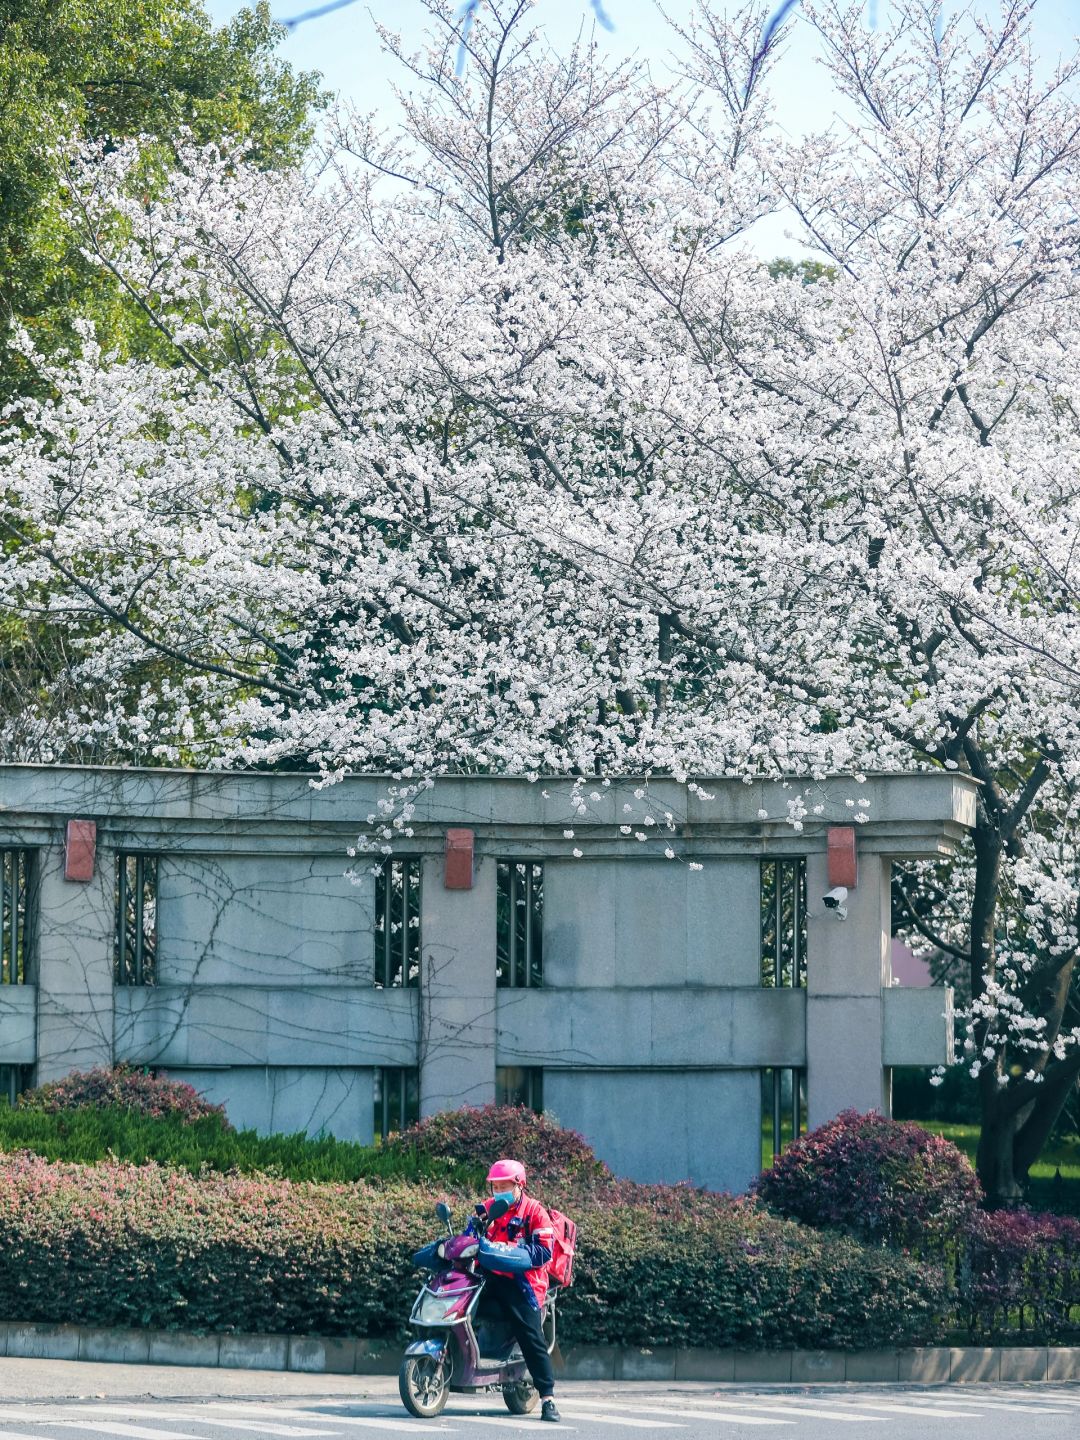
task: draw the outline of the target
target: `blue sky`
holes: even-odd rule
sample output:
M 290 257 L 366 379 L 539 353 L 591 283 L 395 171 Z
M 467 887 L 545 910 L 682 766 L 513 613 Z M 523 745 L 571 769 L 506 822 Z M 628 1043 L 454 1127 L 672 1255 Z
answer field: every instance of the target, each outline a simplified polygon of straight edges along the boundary
M 352 5 L 296 27 L 285 40 L 281 52 L 296 68 L 320 70 L 328 86 L 361 109 L 381 111 L 391 125 L 396 107 L 390 83 L 397 78 L 394 63 L 380 51 L 374 25 L 375 20 L 401 32 L 407 43 L 420 44 L 427 18 L 421 0 L 358 0 Z M 793 138 L 827 127 L 834 110 L 833 101 L 820 66 L 815 63 L 816 48 L 810 28 L 798 20 L 797 11 L 776 76 L 777 120 Z M 597 29 L 598 42 L 620 60 L 631 55 L 648 58 L 658 75 L 663 75 L 675 40 L 657 10 L 655 0 L 603 0 L 615 30 Z M 1048 65 L 1073 48 L 1074 36 L 1080 33 L 1080 0 L 1041 0 L 1035 11 L 1034 32 L 1040 58 Z M 595 22 L 590 0 L 536 0 L 534 22 L 558 49 L 568 45 L 582 25 L 591 29 Z M 795 254 L 800 248 L 785 240 L 783 223 L 770 220 L 755 237 L 755 248 L 770 254 Z M 325 0 L 271 0 L 274 17 L 288 20 Z M 207 0 L 208 11 L 220 23 L 242 8 L 238 0 Z M 663 0 L 665 11 L 679 22 L 688 19 L 694 0 Z M 997 12 L 993 0 L 976 0 L 982 12 Z M 889 0 L 875 0 L 880 18 L 887 16 Z

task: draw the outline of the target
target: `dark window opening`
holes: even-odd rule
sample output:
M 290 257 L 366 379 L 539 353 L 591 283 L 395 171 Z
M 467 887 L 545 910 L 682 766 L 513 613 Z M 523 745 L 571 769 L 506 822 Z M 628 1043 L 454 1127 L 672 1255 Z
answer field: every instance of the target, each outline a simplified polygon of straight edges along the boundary
M 807 1133 L 807 1101 L 806 1072 L 802 1069 L 773 1067 L 761 1070 L 761 1146 L 762 1168 L 769 1168 L 796 1136 Z
M 543 864 L 530 862 L 499 861 L 497 865 L 497 985 L 507 987 L 541 986 L 543 982 L 542 945 L 543 923 Z
M 418 857 L 387 860 L 376 879 L 374 930 L 375 948 L 374 983 L 377 989 L 419 985 L 421 945 L 421 861 Z
M 416 1123 L 419 1117 L 419 1070 L 415 1068 L 395 1067 L 381 1067 L 374 1070 L 374 1136 L 385 1140 L 391 1133 L 399 1132 Z
M 142 854 L 120 854 L 118 858 L 116 897 L 116 934 L 115 979 L 119 985 L 151 985 L 155 984 L 157 931 L 156 922 L 158 856 Z
M 760 888 L 761 984 L 766 987 L 804 987 L 806 983 L 806 867 L 804 858 L 762 861 Z
M 31 980 L 35 905 L 34 890 L 36 871 L 34 851 L 25 849 L 0 849 L 0 911 L 2 918 L 0 925 L 0 981 L 4 984 L 23 984 Z
M 523 1106 L 537 1113 L 543 1113 L 543 1069 L 538 1067 L 496 1067 L 496 1105 Z
M 14 1106 L 19 1095 L 33 1086 L 33 1065 L 6 1064 L 0 1066 L 0 1100 L 6 1099 L 9 1105 Z

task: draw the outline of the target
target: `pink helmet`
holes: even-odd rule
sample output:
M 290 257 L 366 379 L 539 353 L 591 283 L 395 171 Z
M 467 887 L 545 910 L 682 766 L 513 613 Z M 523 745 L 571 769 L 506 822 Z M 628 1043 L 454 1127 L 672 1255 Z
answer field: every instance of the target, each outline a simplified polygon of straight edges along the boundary
M 508 1182 L 519 1185 L 524 1189 L 526 1184 L 526 1172 L 524 1166 L 518 1161 L 503 1158 L 495 1162 L 490 1169 L 487 1176 L 487 1182 Z

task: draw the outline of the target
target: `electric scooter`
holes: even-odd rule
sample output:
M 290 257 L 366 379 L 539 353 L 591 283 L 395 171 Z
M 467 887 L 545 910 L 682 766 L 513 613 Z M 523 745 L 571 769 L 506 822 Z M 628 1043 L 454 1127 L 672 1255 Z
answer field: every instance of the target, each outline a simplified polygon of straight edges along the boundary
M 432 1418 L 442 1413 L 450 1393 L 500 1392 L 509 1411 L 520 1416 L 534 1411 L 539 1399 L 516 1341 L 505 1323 L 477 1316 L 488 1268 L 519 1274 L 533 1265 L 527 1251 L 521 1245 L 485 1240 L 487 1225 L 507 1212 L 508 1204 L 498 1199 L 487 1209 L 479 1203 L 464 1232 L 455 1234 L 450 1209 L 441 1200 L 435 1208 L 437 1216 L 447 1226 L 448 1238 L 426 1245 L 412 1257 L 416 1267 L 432 1271 L 419 1293 L 409 1320 L 423 1335 L 407 1347 L 399 1372 L 399 1391 L 405 1408 L 417 1418 Z M 555 1301 L 558 1287 L 551 1287 L 544 1306 L 542 1326 L 549 1353 L 555 1348 Z

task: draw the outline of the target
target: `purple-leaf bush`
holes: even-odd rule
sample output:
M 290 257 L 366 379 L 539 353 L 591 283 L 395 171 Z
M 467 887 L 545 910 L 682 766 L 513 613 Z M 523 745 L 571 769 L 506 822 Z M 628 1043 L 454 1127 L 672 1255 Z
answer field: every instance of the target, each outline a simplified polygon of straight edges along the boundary
M 226 1118 L 224 1107 L 207 1102 L 191 1085 L 169 1079 L 129 1065 L 122 1064 L 114 1067 L 102 1067 L 83 1072 L 73 1072 L 61 1079 L 25 1092 L 17 1101 L 18 1107 L 46 1113 L 57 1113 L 86 1108 L 117 1107 L 152 1117 L 174 1117 L 184 1124 L 191 1124 L 211 1116 L 217 1117 L 225 1129 L 232 1129 Z
M 1075 1340 L 1080 1330 L 1080 1221 L 1073 1218 L 1019 1210 L 980 1213 L 972 1223 L 957 1278 L 959 1316 L 968 1333 L 986 1343 L 1021 1331 L 1039 1344 Z
M 981 1200 L 981 1187 L 968 1159 L 955 1145 L 912 1122 L 897 1122 L 872 1112 L 862 1115 L 850 1109 L 794 1142 L 755 1183 L 756 1194 L 772 1211 L 792 1219 L 840 1231 L 860 1241 L 909 1248 L 926 1255 L 950 1252 L 972 1224 Z
M 199 1177 L 153 1165 L 50 1163 L 24 1152 L 0 1157 L 0 1319 L 211 1331 L 282 1332 L 386 1336 L 401 1332 L 419 1283 L 408 1257 L 441 1229 L 432 1212 L 435 1195 L 406 1183 L 317 1184 L 209 1173 Z M 936 1268 L 772 1217 L 753 1201 L 640 1185 L 574 1201 L 580 1241 L 575 1283 L 559 1303 L 563 1343 L 765 1347 L 874 1346 L 925 1341 L 934 1335 L 948 1295 Z M 449 1197 L 460 1220 L 475 1196 Z
M 389 1139 L 386 1146 L 485 1168 L 502 1156 L 517 1159 L 526 1166 L 530 1189 L 554 1182 L 562 1186 L 604 1182 L 611 1175 L 579 1133 L 560 1127 L 557 1121 L 521 1106 L 467 1107 L 430 1116 Z

